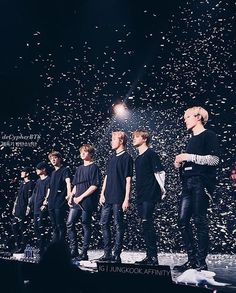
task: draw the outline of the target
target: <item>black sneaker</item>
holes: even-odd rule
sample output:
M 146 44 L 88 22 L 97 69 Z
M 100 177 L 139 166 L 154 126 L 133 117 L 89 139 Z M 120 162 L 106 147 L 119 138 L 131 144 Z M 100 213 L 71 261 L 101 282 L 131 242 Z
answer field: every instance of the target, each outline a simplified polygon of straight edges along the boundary
M 202 261 L 197 264 L 197 268 L 195 268 L 199 271 L 204 270 L 208 270 L 208 267 L 205 261 Z
M 189 269 L 196 269 L 197 267 L 196 263 L 194 262 L 187 261 L 187 262 L 182 265 L 177 265 L 173 267 L 173 270 L 178 270 L 179 272 L 183 272 Z
M 138 264 L 143 265 L 147 264 L 147 263 L 149 259 L 149 258 L 147 255 L 145 258 L 140 261 L 136 261 L 135 264 Z
M 78 257 L 79 255 L 78 251 L 76 250 L 72 250 L 71 253 L 71 257 L 74 258 Z
M 153 256 L 154 257 L 150 257 L 147 264 L 150 265 L 157 265 L 155 266 L 159 265 L 159 263 L 157 257 Z
M 12 253 L 17 253 L 15 254 L 20 253 L 20 254 L 24 253 L 24 248 L 18 247 L 14 248 L 12 251 Z
M 159 265 L 157 257 L 153 257 L 147 256 L 145 258 L 140 261 L 136 261 L 135 264 L 144 265 Z
M 88 256 L 87 253 L 82 253 L 78 255 L 77 259 L 80 261 L 82 261 L 80 260 L 84 261 L 88 260 Z
M 115 255 L 113 256 L 111 261 L 115 263 L 121 263 L 121 259 L 120 255 Z
M 105 262 L 109 262 L 112 261 L 112 255 L 111 254 L 107 254 L 105 253 L 104 255 L 97 259 L 97 261 Z

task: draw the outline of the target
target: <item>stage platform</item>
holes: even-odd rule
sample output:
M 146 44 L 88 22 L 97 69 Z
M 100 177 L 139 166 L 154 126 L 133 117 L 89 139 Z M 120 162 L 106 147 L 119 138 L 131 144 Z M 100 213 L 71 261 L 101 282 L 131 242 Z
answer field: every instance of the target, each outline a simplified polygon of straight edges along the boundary
M 219 254 L 215 255 L 209 255 L 207 259 L 208 267 L 209 271 L 215 272 L 214 280 L 218 282 L 230 284 L 226 286 L 205 285 L 201 284 L 200 286 L 188 283 L 178 283 L 178 285 L 185 286 L 189 288 L 189 292 L 193 292 L 190 289 L 198 287 L 204 289 L 204 288 L 212 290 L 208 292 L 236 292 L 236 255 L 222 255 Z M 186 255 L 179 253 L 171 254 L 173 253 L 158 253 L 159 261 L 160 266 L 169 266 L 171 274 L 172 282 L 176 284 L 178 276 L 182 273 L 173 270 L 173 266 L 184 263 L 186 260 Z M 95 276 L 97 271 L 97 266 L 96 261 L 104 252 L 100 250 L 90 250 L 88 253 L 89 257 L 89 261 L 79 262 L 76 258 L 72 261 L 77 267 L 87 272 L 95 273 Z M 134 264 L 135 261 L 140 260 L 145 257 L 145 253 L 136 251 L 125 251 L 121 253 L 122 264 Z M 12 257 L 1 257 L 1 269 L 4 269 L 5 261 L 10 261 L 11 265 L 15 262 L 20 262 L 22 268 L 22 263 L 30 263 L 32 269 L 34 263 L 38 263 L 36 259 L 15 259 Z
M 213 288 L 219 292 L 236 292 L 236 255 L 220 254 L 209 254 L 207 258 L 208 270 L 216 273 L 215 280 L 219 282 L 226 283 L 231 284 L 227 286 L 209 286 L 209 288 Z M 180 253 L 158 253 L 159 265 L 165 265 L 170 266 L 171 270 L 172 280 L 176 283 L 177 277 L 182 273 L 176 272 L 178 271 L 173 270 L 174 265 L 183 264 L 187 259 L 187 255 Z M 136 251 L 124 251 L 121 255 L 122 263 L 133 263 L 138 260 L 140 260 L 145 257 L 145 253 Z M 99 258 L 103 253 L 103 251 L 93 250 L 89 252 L 89 259 L 92 260 Z

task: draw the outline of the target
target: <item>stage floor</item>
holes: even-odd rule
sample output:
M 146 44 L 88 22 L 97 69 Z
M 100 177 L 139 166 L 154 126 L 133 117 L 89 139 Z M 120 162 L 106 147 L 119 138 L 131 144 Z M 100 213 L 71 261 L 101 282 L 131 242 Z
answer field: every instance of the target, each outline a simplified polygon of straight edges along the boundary
M 213 280 L 220 282 L 227 283 L 231 284 L 227 286 L 209 286 L 209 288 L 213 288 L 217 290 L 217 292 L 236 292 L 236 255 L 228 255 L 212 254 L 207 257 L 208 270 L 217 273 Z M 171 267 L 172 280 L 176 282 L 176 279 L 181 273 L 174 271 L 173 268 L 174 265 L 183 264 L 187 259 L 185 254 L 178 253 L 172 254 L 174 253 L 159 253 L 158 256 L 160 265 L 167 265 Z M 138 260 L 140 260 L 145 257 L 145 252 L 124 251 L 121 255 L 122 263 L 133 263 Z M 88 252 L 89 258 L 91 262 L 96 259 L 103 255 L 103 251 L 97 250 L 92 250 Z

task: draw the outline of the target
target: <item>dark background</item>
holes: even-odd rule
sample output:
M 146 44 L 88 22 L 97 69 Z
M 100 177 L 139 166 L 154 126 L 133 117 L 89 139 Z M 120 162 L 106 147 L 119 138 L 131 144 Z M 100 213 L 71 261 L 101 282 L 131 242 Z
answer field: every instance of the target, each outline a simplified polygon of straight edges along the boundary
M 177 211 L 180 186 L 178 175 L 172 166 L 175 155 L 184 150 L 187 137 L 182 117 L 185 110 L 194 105 L 201 105 L 209 111 L 210 119 L 207 127 L 214 130 L 218 135 L 221 147 L 221 161 L 218 171 L 217 189 L 214 196 L 215 200 L 209 210 L 212 243 L 211 252 L 235 252 L 236 223 L 235 218 L 235 194 L 229 178 L 230 171 L 235 162 L 235 37 L 235 3 L 231 1 L 133 1 L 129 0 L 73 1 L 4 1 L 0 3 L 0 87 L 1 99 L 0 116 L 1 144 L 0 148 L 1 184 L 1 243 L 5 246 L 11 236 L 10 225 L 11 211 L 19 183 L 19 171 L 22 166 L 28 165 L 34 168 L 39 161 L 47 160 L 47 154 L 53 149 L 61 151 L 73 174 L 79 163 L 79 147 L 84 143 L 92 143 L 97 149 L 96 160 L 103 173 L 110 150 L 109 144 L 111 131 L 118 128 L 126 131 L 129 135 L 139 127 L 147 128 L 153 136 L 152 146 L 160 155 L 167 173 L 167 184 L 168 196 L 156 213 L 156 224 L 160 237 L 160 249 L 164 251 L 182 251 L 181 240 L 177 225 Z M 135 194 L 134 188 L 131 208 L 127 216 L 127 233 L 125 243 L 125 249 L 139 249 L 143 248 L 134 202 Z M 112 105 L 120 101 L 125 101 L 131 113 L 127 120 L 119 120 L 112 112 Z M 94 222 L 93 248 L 101 248 L 101 235 L 98 220 L 100 211 L 98 210 Z M 136 153 L 129 141 L 128 149 L 135 159 Z M 28 136 L 35 134 L 40 136 L 39 142 Z M 32 236 L 32 226 L 29 222 L 28 234 Z M 77 229 L 82 232 L 79 224 Z

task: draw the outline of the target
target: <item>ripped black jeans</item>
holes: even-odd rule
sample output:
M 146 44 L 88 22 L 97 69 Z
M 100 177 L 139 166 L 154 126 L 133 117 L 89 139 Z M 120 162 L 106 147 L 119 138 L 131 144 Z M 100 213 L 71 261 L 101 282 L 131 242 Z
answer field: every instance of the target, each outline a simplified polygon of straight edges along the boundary
M 209 243 L 209 231 L 207 213 L 207 209 L 209 205 L 209 200 L 202 178 L 199 176 L 195 176 L 188 178 L 183 179 L 183 186 L 181 200 L 180 204 L 178 224 L 181 231 L 182 236 L 186 251 L 188 255 L 188 260 L 192 262 L 196 262 L 200 263 L 205 262 L 206 257 L 208 253 Z M 196 246 L 194 242 L 193 232 L 193 228 L 190 222 L 192 218 L 195 226 L 197 239 Z
M 155 230 L 154 225 L 153 216 L 155 205 L 155 203 L 151 202 L 142 202 L 137 205 L 138 215 L 141 221 L 143 232 L 144 239 L 146 247 L 146 251 L 147 257 L 157 257 L 157 239 Z

